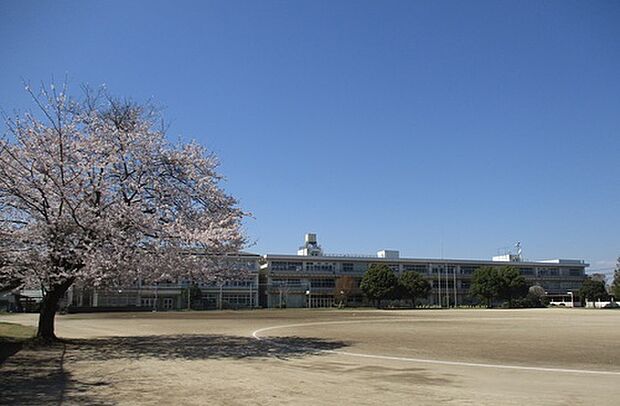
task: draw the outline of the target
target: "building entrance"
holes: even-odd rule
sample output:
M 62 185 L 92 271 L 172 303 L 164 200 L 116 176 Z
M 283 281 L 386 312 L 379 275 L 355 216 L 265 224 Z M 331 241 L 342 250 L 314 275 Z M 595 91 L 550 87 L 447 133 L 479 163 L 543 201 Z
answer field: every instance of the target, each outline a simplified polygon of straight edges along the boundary
M 333 297 L 329 296 L 313 296 L 309 298 L 310 302 L 310 306 L 308 307 L 315 308 L 321 308 L 332 307 L 334 303 L 334 301 Z

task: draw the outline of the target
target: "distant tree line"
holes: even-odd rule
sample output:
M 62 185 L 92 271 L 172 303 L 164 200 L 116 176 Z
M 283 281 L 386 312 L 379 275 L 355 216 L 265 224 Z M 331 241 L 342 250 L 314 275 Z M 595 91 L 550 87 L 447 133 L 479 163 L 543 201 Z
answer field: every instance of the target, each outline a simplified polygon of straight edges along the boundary
M 479 267 L 473 274 L 469 291 L 470 296 L 488 308 L 498 305 L 511 308 L 521 308 L 544 307 L 548 304 L 547 295 L 543 287 L 535 284 L 530 286 L 526 280 L 520 273 L 519 269 L 512 266 L 492 267 Z M 364 275 L 359 287 L 369 301 L 379 308 L 385 300 L 397 300 L 409 302 L 411 306 L 415 308 L 420 300 L 427 300 L 431 292 L 431 283 L 421 274 L 414 271 L 406 271 L 399 276 L 385 264 L 372 264 Z M 582 301 L 589 300 L 607 300 L 609 296 L 603 282 L 587 278 L 578 292 Z M 355 286 L 353 279 L 349 275 L 338 279 L 336 283 L 335 296 L 340 299 L 339 306 L 345 305 Z M 612 293 L 619 297 L 620 289 L 620 261 L 612 287 Z
M 475 270 L 472 276 L 469 294 L 483 305 L 489 308 L 497 305 L 513 308 L 536 307 L 545 307 L 548 303 L 547 294 L 541 285 L 529 285 L 527 281 L 516 267 L 510 266 L 494 267 L 490 266 L 484 266 Z M 419 301 L 428 299 L 431 292 L 431 284 L 422 274 L 412 271 L 403 272 L 399 277 L 387 264 L 372 264 L 363 276 L 359 286 L 368 300 L 378 308 L 386 300 L 394 300 L 407 301 L 415 308 Z M 585 306 L 585 301 L 608 300 L 612 296 L 620 299 L 620 259 L 619 257 L 610 292 L 608 292 L 603 281 L 599 281 L 589 277 L 585 279 L 580 289 L 576 292 Z M 355 280 L 349 276 L 343 276 L 337 280 L 334 294 L 339 301 L 338 306 L 345 306 L 349 297 L 355 289 Z
M 488 307 L 499 301 L 504 301 L 508 307 L 539 307 L 544 306 L 544 289 L 537 287 L 531 290 L 525 279 L 516 268 L 507 266 L 502 268 L 484 267 L 480 268 L 474 272 L 470 292 L 472 296 Z M 431 283 L 421 274 L 414 271 L 406 271 L 398 277 L 386 264 L 372 264 L 361 280 L 360 287 L 367 299 L 379 307 L 384 300 L 406 300 L 415 308 L 419 300 L 427 299 L 431 292 Z

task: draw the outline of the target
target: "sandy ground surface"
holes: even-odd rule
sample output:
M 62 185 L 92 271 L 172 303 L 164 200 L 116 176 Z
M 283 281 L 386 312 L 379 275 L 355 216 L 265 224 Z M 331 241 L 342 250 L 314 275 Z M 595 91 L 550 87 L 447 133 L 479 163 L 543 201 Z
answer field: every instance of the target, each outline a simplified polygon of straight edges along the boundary
M 49 348 L 23 349 L 0 366 L 0 404 L 185 404 L 189 405 L 344 404 L 373 405 L 377 404 L 540 405 L 618 405 L 620 401 L 620 311 L 570 309 L 401 311 L 288 309 L 238 312 L 144 313 L 68 315 L 57 317 L 57 333 L 67 342 Z M 36 324 L 36 315 L 3 315 L 0 321 L 28 324 Z

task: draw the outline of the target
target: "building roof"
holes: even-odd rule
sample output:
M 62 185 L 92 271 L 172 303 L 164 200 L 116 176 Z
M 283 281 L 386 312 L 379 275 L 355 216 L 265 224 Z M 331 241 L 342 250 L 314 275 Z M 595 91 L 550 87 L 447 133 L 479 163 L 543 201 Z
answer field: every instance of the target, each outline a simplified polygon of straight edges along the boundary
M 375 256 L 360 256 L 336 255 L 308 256 L 285 254 L 266 254 L 262 256 L 266 260 L 307 261 L 305 262 L 320 261 L 359 262 L 394 263 L 417 263 L 424 264 L 428 263 L 441 264 L 467 264 L 478 265 L 501 266 L 507 265 L 520 266 L 532 266 L 583 267 L 590 266 L 582 260 L 568 260 L 562 259 L 539 261 L 514 261 L 510 262 L 506 261 L 459 259 L 415 258 L 383 258 Z

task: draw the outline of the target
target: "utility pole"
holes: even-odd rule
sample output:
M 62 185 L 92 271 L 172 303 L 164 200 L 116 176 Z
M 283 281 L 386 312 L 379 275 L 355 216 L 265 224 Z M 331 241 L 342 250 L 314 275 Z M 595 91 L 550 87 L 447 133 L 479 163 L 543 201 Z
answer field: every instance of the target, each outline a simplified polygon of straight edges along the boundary
M 439 267 L 437 267 L 438 274 L 438 303 L 440 308 L 442 308 L 441 286 L 441 268 Z
M 187 291 L 187 308 L 189 312 L 191 309 L 191 282 L 188 286 Z
M 223 308 L 223 286 L 224 282 L 220 282 L 219 302 L 219 310 L 222 310 Z
M 312 308 L 311 299 L 311 283 L 309 280 L 308 284 L 308 288 L 306 292 L 306 293 L 308 300 L 308 307 L 309 309 Z
M 457 305 L 457 283 L 456 274 L 457 270 L 455 269 L 458 267 L 454 266 L 453 269 L 453 280 L 454 298 L 454 306 L 456 309 Z
M 444 263 L 445 276 L 446 288 L 446 307 L 450 308 L 450 304 L 449 285 L 449 279 L 448 268 L 447 264 Z

